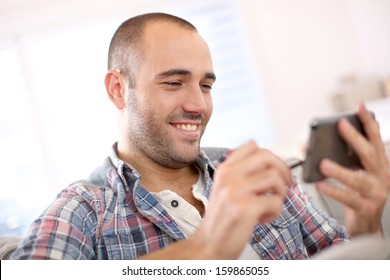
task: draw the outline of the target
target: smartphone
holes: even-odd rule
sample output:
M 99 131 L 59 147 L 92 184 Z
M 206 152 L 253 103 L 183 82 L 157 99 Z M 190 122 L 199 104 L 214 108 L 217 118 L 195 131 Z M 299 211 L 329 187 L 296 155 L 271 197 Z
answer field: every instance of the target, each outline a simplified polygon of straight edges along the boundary
M 320 172 L 319 167 L 320 161 L 324 158 L 330 159 L 345 167 L 353 169 L 362 168 L 360 160 L 358 156 L 351 146 L 346 143 L 338 133 L 337 124 L 341 118 L 345 118 L 364 136 L 366 136 L 363 126 L 358 117 L 357 114 L 347 114 L 326 118 L 320 118 L 314 119 L 310 125 L 310 135 L 306 152 L 305 161 L 303 165 L 302 176 L 304 181 L 309 183 L 325 179 L 325 176 Z M 372 112 L 370 113 L 374 116 Z

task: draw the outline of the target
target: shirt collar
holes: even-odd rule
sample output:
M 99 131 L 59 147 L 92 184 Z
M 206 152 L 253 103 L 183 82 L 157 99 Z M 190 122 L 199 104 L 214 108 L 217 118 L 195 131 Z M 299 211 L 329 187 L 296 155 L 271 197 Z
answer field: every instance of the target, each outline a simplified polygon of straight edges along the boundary
M 117 148 L 118 143 L 116 142 L 111 146 L 111 151 L 109 157 L 113 165 L 117 170 L 120 177 L 125 185 L 126 191 L 132 186 L 131 182 L 141 179 L 140 173 L 132 166 L 128 163 L 122 160 L 118 157 Z M 203 172 L 206 183 L 206 187 L 205 194 L 208 198 L 209 188 L 211 184 L 214 172 L 216 168 L 215 166 L 203 150 L 201 150 L 199 156 L 196 158 L 195 163 L 199 169 Z

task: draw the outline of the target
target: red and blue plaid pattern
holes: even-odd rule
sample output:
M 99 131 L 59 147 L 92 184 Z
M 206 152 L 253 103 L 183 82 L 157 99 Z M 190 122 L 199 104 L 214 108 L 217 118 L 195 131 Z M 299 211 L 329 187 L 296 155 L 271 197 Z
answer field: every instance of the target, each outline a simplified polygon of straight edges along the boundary
M 140 176 L 137 171 L 117 157 L 115 144 L 112 153 L 99 168 L 95 170 L 87 181 L 76 182 L 62 191 L 57 198 L 32 225 L 29 233 L 12 256 L 13 259 L 134 259 L 165 247 L 185 237 L 175 222 L 149 192 L 140 185 Z M 270 224 L 257 224 L 249 241 L 254 250 L 264 259 L 303 259 L 332 244 L 347 242 L 348 237 L 344 228 L 322 211 L 314 207 L 309 198 L 296 186 L 288 191 L 281 216 Z M 214 171 L 224 159 L 224 155 L 212 162 L 203 151 L 195 162 L 206 177 L 205 197 L 208 197 L 212 187 L 212 176 Z

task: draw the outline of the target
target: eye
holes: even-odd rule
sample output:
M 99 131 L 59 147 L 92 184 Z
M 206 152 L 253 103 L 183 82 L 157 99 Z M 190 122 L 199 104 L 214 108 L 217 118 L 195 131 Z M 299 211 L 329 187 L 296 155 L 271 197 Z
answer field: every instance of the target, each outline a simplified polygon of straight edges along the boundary
M 174 80 L 176 81 L 166 81 L 161 83 L 162 86 L 164 90 L 169 91 L 175 91 L 181 89 L 183 87 L 183 83 L 180 81 Z
M 169 87 L 179 87 L 183 84 L 181 82 L 177 81 L 168 81 L 170 82 L 165 82 L 163 83 Z
M 200 85 L 203 90 L 210 92 L 212 89 L 212 84 L 206 83 L 201 83 Z

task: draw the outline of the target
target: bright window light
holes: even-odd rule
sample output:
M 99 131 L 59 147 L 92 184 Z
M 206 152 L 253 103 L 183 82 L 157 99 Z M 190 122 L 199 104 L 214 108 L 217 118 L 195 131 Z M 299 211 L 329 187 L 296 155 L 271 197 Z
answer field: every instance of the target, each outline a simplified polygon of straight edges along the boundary
M 114 31 L 121 22 L 103 21 L 98 25 L 81 25 L 76 31 L 74 21 L 69 28 L 44 37 L 39 37 L 32 34 L 15 42 L 15 46 L 7 49 L 0 49 L 0 77 L 1 81 L 0 108 L 0 166 L 2 181 L 0 188 L 0 235 L 13 234 L 24 234 L 32 221 L 54 198 L 57 193 L 74 181 L 86 178 L 106 157 L 111 146 L 118 138 L 115 110 L 105 93 L 104 80 L 109 42 Z M 214 67 L 218 78 L 213 90 L 214 112 L 207 131 L 202 141 L 202 146 L 215 146 L 236 147 L 251 138 L 263 146 L 272 145 L 273 135 L 261 85 L 253 63 L 252 52 L 241 24 L 241 20 L 233 1 L 221 0 L 210 3 L 194 2 L 190 10 L 187 0 L 186 5 L 173 7 L 163 6 L 166 11 L 183 17 L 193 22 L 209 43 L 214 60 Z

